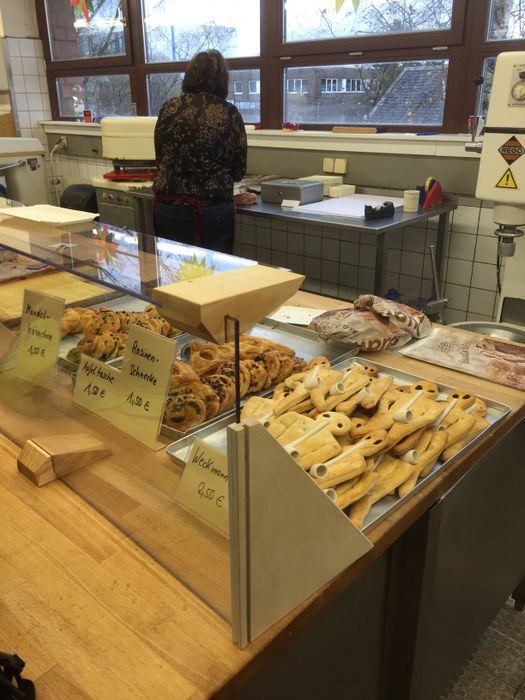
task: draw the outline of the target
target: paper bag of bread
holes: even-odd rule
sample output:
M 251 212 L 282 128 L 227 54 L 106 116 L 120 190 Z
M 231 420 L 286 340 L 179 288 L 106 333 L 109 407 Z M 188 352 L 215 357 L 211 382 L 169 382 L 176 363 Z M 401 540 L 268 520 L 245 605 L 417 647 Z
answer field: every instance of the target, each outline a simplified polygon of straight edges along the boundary
M 432 326 L 430 319 L 422 312 L 409 306 L 393 300 L 387 299 L 370 294 L 358 296 L 354 303 L 354 308 L 363 311 L 372 311 L 387 319 L 396 326 L 416 338 L 423 338 L 430 334 Z
M 372 311 L 360 311 L 350 307 L 326 312 L 312 319 L 309 325 L 323 340 L 333 340 L 345 343 L 355 343 L 362 351 L 374 351 L 400 347 L 411 340 L 410 334 Z

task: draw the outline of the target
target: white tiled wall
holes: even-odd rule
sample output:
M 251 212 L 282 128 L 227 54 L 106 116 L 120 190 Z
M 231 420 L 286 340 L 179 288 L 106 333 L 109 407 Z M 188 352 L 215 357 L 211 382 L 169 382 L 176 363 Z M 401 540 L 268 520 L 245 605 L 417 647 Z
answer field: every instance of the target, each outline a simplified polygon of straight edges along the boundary
M 57 153 L 53 159 L 52 170 L 52 177 L 59 180 L 58 185 L 52 189 L 52 204 L 56 204 L 56 195 L 59 198 L 64 189 L 70 185 L 77 184 L 91 184 L 92 178 L 101 178 L 103 174 L 112 169 L 112 161 L 100 158 L 80 158 Z M 51 163 L 49 163 L 49 170 L 51 174 Z
M 21 136 L 35 137 L 46 143 L 45 135 L 42 127 L 38 125 L 39 121 L 51 118 L 51 111 L 41 39 L 6 37 L 6 44 L 13 88 L 11 97 L 17 124 Z

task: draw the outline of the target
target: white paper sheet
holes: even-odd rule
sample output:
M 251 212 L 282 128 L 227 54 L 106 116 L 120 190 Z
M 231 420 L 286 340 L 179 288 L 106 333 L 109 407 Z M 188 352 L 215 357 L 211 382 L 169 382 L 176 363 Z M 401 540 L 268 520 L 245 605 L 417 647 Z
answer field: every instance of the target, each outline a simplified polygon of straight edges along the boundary
M 311 320 L 315 317 L 325 312 L 324 310 L 302 307 L 284 306 L 268 317 L 273 320 L 298 325 L 308 326 Z
M 300 206 L 293 209 L 295 211 L 315 214 L 344 216 L 356 218 L 364 220 L 364 205 L 376 206 L 382 204 L 386 201 L 392 202 L 395 208 L 399 208 L 403 206 L 403 199 L 398 197 L 356 194 L 338 198 L 334 198 Z

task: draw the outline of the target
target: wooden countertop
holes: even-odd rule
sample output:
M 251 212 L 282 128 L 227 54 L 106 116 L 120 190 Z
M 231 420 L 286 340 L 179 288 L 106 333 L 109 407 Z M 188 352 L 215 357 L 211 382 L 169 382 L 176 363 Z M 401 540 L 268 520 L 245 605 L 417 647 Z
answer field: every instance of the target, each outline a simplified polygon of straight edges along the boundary
M 19 441 L 42 433 L 93 432 L 112 445 L 113 456 L 79 472 L 68 480 L 71 488 L 57 481 L 39 490 L 16 471 L 17 444 L 0 435 L 0 649 L 17 653 L 27 661 L 25 676 L 35 679 L 39 700 L 116 697 L 137 698 L 168 697 L 177 698 L 230 697 L 321 610 L 380 555 L 468 469 L 486 448 L 525 416 L 525 393 L 391 353 L 374 353 L 373 360 L 439 382 L 464 387 L 509 406 L 512 414 L 485 439 L 367 534 L 376 547 L 242 651 L 232 644 L 228 614 L 229 569 L 227 540 L 181 509 L 172 499 L 182 471 L 162 452 L 152 453 L 96 418 L 71 406 L 67 387 L 50 395 L 33 394 L 25 398 L 16 393 L 0 411 L 0 424 L 4 433 Z M 317 308 L 344 307 L 347 303 L 301 292 L 290 302 Z M 161 556 L 174 577 L 107 519 L 118 521 L 134 540 Z M 84 499 L 98 501 L 107 518 L 92 508 Z

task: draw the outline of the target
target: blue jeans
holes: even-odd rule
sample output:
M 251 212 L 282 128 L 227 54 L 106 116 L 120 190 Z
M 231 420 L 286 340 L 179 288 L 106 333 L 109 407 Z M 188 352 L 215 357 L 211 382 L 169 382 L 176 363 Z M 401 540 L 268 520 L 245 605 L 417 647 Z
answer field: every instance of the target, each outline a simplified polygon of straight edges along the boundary
M 154 229 L 157 236 L 226 253 L 233 253 L 234 227 L 234 207 L 233 202 L 223 202 L 216 204 L 202 207 L 200 215 L 200 243 L 196 237 L 194 231 L 194 210 L 192 206 L 184 203 L 168 204 L 157 201 L 154 208 Z

